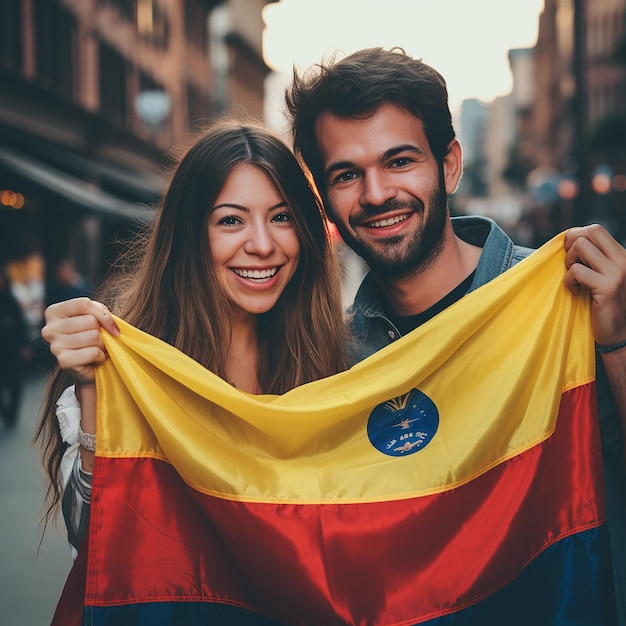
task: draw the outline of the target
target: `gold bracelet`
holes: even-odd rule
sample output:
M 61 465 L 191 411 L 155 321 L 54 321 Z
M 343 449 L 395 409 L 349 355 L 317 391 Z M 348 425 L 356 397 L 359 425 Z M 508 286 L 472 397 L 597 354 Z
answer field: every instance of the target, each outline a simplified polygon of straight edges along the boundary
M 85 433 L 79 423 L 78 430 L 78 442 L 80 446 L 89 451 L 95 452 L 96 446 L 96 434 Z

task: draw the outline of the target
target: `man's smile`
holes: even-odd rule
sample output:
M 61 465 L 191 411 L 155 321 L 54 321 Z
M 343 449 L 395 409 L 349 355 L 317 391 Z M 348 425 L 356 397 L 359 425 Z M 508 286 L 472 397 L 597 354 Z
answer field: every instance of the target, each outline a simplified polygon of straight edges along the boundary
M 368 223 L 364 223 L 363 225 L 371 228 L 379 228 L 391 226 L 398 223 L 404 221 L 409 218 L 410 214 L 405 214 L 374 221 Z

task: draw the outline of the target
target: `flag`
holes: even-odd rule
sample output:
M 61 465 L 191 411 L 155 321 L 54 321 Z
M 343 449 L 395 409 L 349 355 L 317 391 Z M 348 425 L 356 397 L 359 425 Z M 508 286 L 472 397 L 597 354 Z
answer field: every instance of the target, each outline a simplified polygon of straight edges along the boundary
M 343 373 L 298 387 L 281 396 L 244 394 L 169 345 L 119 320 L 120 337 L 103 336 L 110 358 L 97 371 L 98 414 L 96 456 L 89 533 L 56 611 L 55 624 L 71 624 L 70 616 L 82 615 L 83 624 L 288 624 L 294 626 L 449 624 L 597 625 L 614 623 L 612 588 L 605 522 L 601 451 L 595 393 L 595 362 L 588 296 L 574 296 L 563 284 L 565 266 L 562 234 L 504 274 L 459 301 L 416 330 Z

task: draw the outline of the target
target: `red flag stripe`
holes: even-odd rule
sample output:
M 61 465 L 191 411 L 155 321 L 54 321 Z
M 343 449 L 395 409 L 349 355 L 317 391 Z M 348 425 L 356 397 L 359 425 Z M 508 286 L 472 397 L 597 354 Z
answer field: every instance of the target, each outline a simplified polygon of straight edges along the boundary
M 91 544 L 86 605 L 103 606 L 141 602 L 197 600 L 225 602 L 250 608 L 278 620 L 296 624 L 337 622 L 338 616 L 350 623 L 390 624 L 435 617 L 475 603 L 507 584 L 540 552 L 563 537 L 601 524 L 604 516 L 601 460 L 592 452 L 599 447 L 594 383 L 564 393 L 554 436 L 457 490 L 431 496 L 399 501 L 359 504 L 261 504 L 236 502 L 204 495 L 183 486 L 172 466 L 154 459 L 97 459 L 90 530 Z

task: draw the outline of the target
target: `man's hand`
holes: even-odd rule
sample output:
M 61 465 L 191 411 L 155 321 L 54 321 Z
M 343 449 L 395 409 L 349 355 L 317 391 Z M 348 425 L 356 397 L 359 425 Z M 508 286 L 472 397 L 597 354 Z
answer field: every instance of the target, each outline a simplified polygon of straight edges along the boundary
M 616 344 L 626 340 L 626 249 L 621 245 L 600 225 L 592 225 L 568 230 L 565 236 L 566 264 L 567 270 L 564 283 L 576 294 L 582 286 L 589 290 L 592 300 L 592 327 L 596 343 L 604 346 Z
M 593 332 L 596 343 L 602 346 L 613 346 L 626 341 L 626 251 L 605 229 L 598 225 L 593 225 L 581 228 L 572 228 L 565 235 L 566 265 L 567 269 L 565 283 L 575 294 L 584 286 L 590 291 L 592 299 L 591 307 Z M 602 361 L 621 423 L 622 433 L 626 433 L 626 346 L 607 352 L 601 352 Z M 626 473 L 626 436 L 624 436 L 623 460 Z

